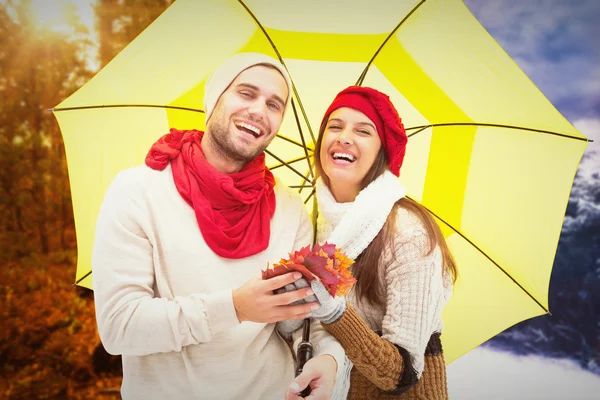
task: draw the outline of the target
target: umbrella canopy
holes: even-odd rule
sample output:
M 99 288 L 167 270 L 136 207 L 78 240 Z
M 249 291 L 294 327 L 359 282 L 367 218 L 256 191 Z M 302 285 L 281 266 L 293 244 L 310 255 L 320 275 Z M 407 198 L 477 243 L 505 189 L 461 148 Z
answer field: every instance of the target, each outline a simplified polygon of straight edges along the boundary
M 461 0 L 344 1 L 220 0 L 178 0 L 91 80 L 54 109 L 65 141 L 78 242 L 77 284 L 91 288 L 90 265 L 96 220 L 106 189 L 118 171 L 141 164 L 151 144 L 170 129 L 204 129 L 203 85 L 211 71 L 232 54 L 250 50 L 280 58 L 290 73 L 294 88 L 292 109 L 287 113 L 278 137 L 269 145 L 267 162 L 285 183 L 298 189 L 308 203 L 313 182 L 310 157 L 322 114 L 337 92 L 352 84 L 371 86 L 390 95 L 404 121 L 410 139 L 400 178 L 407 187 L 409 196 L 429 209 L 437 218 L 456 260 L 460 276 L 449 304 L 445 307 L 443 339 L 448 363 L 515 323 L 547 313 L 549 280 L 571 186 L 587 141 L 552 105 L 469 12 Z

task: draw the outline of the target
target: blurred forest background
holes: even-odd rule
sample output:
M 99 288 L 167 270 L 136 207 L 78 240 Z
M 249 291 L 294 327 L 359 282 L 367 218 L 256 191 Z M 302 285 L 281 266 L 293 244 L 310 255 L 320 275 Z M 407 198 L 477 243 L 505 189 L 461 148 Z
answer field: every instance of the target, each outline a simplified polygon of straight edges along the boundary
M 49 110 L 84 84 L 172 3 L 167 0 L 98 0 L 95 7 L 97 36 L 99 45 L 96 63 L 90 63 L 87 56 L 90 45 L 87 29 L 78 18 L 74 8 L 66 9 L 70 28 L 61 33 L 37 23 L 32 1 L 9 1 L 0 2 L 0 137 L 0 279 L 0 399 L 60 399 L 119 398 L 121 367 L 119 357 L 108 356 L 102 347 L 96 330 L 92 291 L 71 285 L 75 277 L 76 244 L 68 175 L 62 138 L 55 118 Z
M 49 110 L 80 87 L 132 40 L 172 2 L 167 0 L 97 0 L 95 7 L 95 26 L 98 40 L 97 59 L 90 62 L 89 56 L 92 43 L 74 8 L 66 8 L 69 28 L 58 31 L 37 23 L 31 0 L 0 0 L 0 132 L 0 367 L 0 399 L 105 399 L 119 398 L 121 369 L 120 358 L 108 355 L 101 346 L 95 324 L 92 291 L 72 285 L 75 277 L 76 245 L 68 175 L 62 138 L 56 120 Z M 586 369 L 600 374 L 600 291 L 600 237 L 598 215 L 586 221 L 587 230 L 569 230 L 567 225 L 561 238 L 551 286 L 550 307 L 554 315 L 526 321 L 508 330 L 486 344 L 523 353 L 540 353 L 573 359 Z M 600 203 L 600 185 L 596 176 L 594 185 L 576 183 L 573 193 L 596 204 Z M 569 220 L 578 219 L 579 201 L 571 201 L 567 212 Z

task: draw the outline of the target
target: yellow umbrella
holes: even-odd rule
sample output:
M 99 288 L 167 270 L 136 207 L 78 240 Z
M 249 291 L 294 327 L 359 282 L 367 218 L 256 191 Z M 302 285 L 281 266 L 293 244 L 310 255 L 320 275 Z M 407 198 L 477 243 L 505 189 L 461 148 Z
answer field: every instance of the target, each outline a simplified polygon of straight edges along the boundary
M 369 85 L 389 94 L 399 110 L 410 137 L 401 177 L 410 195 L 436 215 L 458 264 L 460 277 L 444 314 L 443 340 L 448 363 L 515 323 L 548 312 L 548 290 L 550 275 L 572 182 L 588 141 L 551 104 L 468 11 L 460 0 L 353 1 L 211 0 L 178 0 L 88 83 L 54 109 L 66 146 L 78 242 L 77 284 L 91 288 L 90 265 L 95 223 L 106 188 L 118 171 L 141 164 L 150 145 L 171 127 L 180 129 L 205 128 L 202 107 L 204 81 L 211 71 L 231 54 L 254 50 L 282 59 L 294 82 L 293 111 L 288 113 L 279 134 L 268 149 L 268 162 L 288 185 L 298 187 L 307 202 L 313 190 L 309 157 L 322 113 L 337 92 L 351 84 Z

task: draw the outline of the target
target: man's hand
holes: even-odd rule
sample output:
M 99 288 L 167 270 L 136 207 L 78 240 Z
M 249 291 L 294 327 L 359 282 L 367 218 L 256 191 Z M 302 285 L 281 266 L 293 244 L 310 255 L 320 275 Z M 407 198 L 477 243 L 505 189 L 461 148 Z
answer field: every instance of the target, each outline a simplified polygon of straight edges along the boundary
M 292 400 L 303 399 L 297 395 L 309 385 L 312 389 L 311 394 L 305 399 L 310 400 L 329 400 L 333 392 L 334 388 L 337 370 L 337 361 L 330 355 L 321 355 L 307 361 L 303 368 L 302 374 L 296 377 L 288 389 L 285 400 Z
M 285 293 L 275 294 L 274 291 L 294 282 L 303 276 L 299 273 L 295 272 L 282 275 L 265 280 L 260 276 L 255 277 L 247 282 L 239 288 L 233 291 L 233 301 L 239 322 L 247 321 L 267 323 L 273 323 L 284 320 L 303 319 L 309 316 L 311 311 L 319 308 L 318 302 L 314 302 L 294 305 L 289 305 L 296 301 L 301 300 L 314 294 L 312 288 L 305 288 Z

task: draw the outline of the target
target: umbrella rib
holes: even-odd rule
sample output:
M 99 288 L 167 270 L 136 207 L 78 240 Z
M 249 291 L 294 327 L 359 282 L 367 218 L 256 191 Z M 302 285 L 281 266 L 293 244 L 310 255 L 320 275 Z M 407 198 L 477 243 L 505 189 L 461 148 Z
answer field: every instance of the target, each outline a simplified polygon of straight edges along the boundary
M 427 129 L 430 126 L 423 126 L 425 127 L 420 127 L 420 129 L 415 132 L 408 134 L 407 133 L 407 138 L 409 138 L 416 135 L 417 134 Z M 407 131 L 410 129 L 415 129 L 413 128 L 408 128 Z
M 204 113 L 204 110 L 184 107 L 163 105 L 137 104 L 118 104 L 116 105 L 106 105 L 84 106 L 75 107 L 55 108 L 49 109 L 49 111 L 70 111 L 91 109 L 110 108 L 124 108 L 128 107 L 149 108 L 159 108 L 172 109 L 195 112 Z
M 306 200 L 305 198 L 304 204 L 307 204 L 310 199 L 314 196 L 315 192 L 314 186 L 313 189 L 307 198 Z
M 374 60 L 386 44 L 397 31 L 418 8 L 425 3 L 426 0 L 421 0 L 398 24 L 391 32 L 382 43 L 373 56 L 367 64 L 356 83 L 356 86 L 361 86 L 365 78 L 368 71 Z
M 300 161 L 308 159 L 304 156 L 300 157 L 287 161 L 287 164 L 292 164 Z M 268 166 L 269 170 L 273 170 L 281 167 L 287 165 L 282 163 L 281 163 L 273 166 Z
M 430 213 L 441 221 L 470 244 L 491 262 L 502 272 L 510 279 L 524 292 L 541 308 L 547 313 L 550 311 L 545 307 L 526 289 L 518 282 L 505 270 L 495 261 L 479 247 L 457 229 L 443 219 L 428 208 L 423 205 L 419 203 Z M 412 197 L 411 200 L 416 201 Z M 411 197 L 405 196 L 409 198 Z
M 293 98 L 291 102 L 297 126 L 300 133 L 300 139 L 301 139 L 304 152 L 307 159 L 309 158 L 308 149 L 304 137 L 296 109 L 294 100 Z M 314 179 L 314 174 L 312 166 L 310 162 L 309 163 L 309 173 L 312 179 L 313 177 Z M 313 139 L 313 143 L 315 143 L 314 140 L 314 136 Z M 312 138 L 312 134 L 311 132 L 311 136 Z
M 303 174 L 301 173 L 292 166 L 287 162 L 277 156 L 270 151 L 269 150 L 265 150 L 265 154 L 266 153 L 274 158 L 278 161 L 283 164 L 295 173 L 301 177 L 301 178 L 306 180 L 308 178 Z
M 304 188 L 311 187 L 315 188 L 314 187 L 315 182 L 314 175 L 313 176 L 311 171 L 311 176 L 313 179 L 309 181 L 307 176 L 304 177 L 302 181 L 302 183 L 303 187 L 299 188 L 299 193 L 301 193 Z M 312 171 L 313 166 L 309 159 L 307 159 L 309 166 L 309 170 Z M 309 182 L 310 186 L 307 186 L 303 185 L 307 182 Z
M 305 202 L 306 205 L 312 196 L 313 201 L 312 208 L 312 216 L 313 234 L 313 238 L 312 242 L 314 245 L 317 241 L 317 222 L 319 214 L 319 208 L 317 203 L 316 192 L 316 188 L 313 188 L 313 189 L 308 197 Z
M 91 270 L 88 272 L 82 277 L 77 280 L 76 281 L 73 285 L 74 286 L 78 284 L 90 275 L 92 274 L 92 270 Z
M 237 0 L 241 5 L 247 12 L 255 22 L 259 28 L 263 33 L 273 49 L 277 56 L 279 60 L 284 67 L 288 73 L 292 87 L 292 91 L 298 100 L 298 104 L 302 113 L 305 122 L 308 128 L 309 133 L 313 142 L 316 142 L 312 129 L 308 121 L 308 117 L 300 99 L 300 97 L 290 73 L 282 57 L 274 43 L 258 19 L 245 3 L 241 0 Z
M 313 186 L 311 185 L 294 185 L 290 186 L 287 187 L 294 189 L 300 188 L 298 189 L 304 189 L 313 188 Z
M 441 123 L 439 124 L 432 124 L 407 128 L 406 127 L 406 131 L 418 129 L 418 131 L 411 134 L 409 136 L 413 136 L 422 131 L 428 128 L 438 127 L 457 126 L 468 126 L 491 127 L 504 128 L 511 129 L 520 130 L 551 135 L 577 140 L 590 142 L 589 139 L 556 132 L 516 126 L 512 125 L 495 124 L 487 123 Z
M 121 104 L 117 105 L 108 105 L 86 106 L 73 107 L 59 108 L 53 108 L 48 111 L 71 111 L 89 109 L 112 108 L 130 107 L 153 108 L 159 108 L 172 109 L 195 112 L 204 113 L 204 110 L 184 107 L 176 106 L 155 105 L 133 104 Z M 277 137 L 281 139 L 289 142 L 299 147 L 306 148 L 304 149 L 312 150 L 303 144 L 286 137 L 278 134 Z
M 303 145 L 303 144 L 293 140 L 285 136 L 278 134 L 275 136 L 277 137 L 288 142 L 300 147 L 304 148 L 310 151 L 314 151 L 313 150 L 312 148 L 308 148 L 308 146 Z

